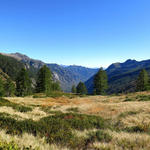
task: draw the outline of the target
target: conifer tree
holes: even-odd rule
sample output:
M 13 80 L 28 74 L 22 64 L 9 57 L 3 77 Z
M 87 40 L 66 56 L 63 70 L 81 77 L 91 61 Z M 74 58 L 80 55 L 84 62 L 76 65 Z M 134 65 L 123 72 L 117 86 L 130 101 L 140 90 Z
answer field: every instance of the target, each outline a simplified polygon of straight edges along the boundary
M 102 69 L 104 68 L 101 68 L 97 73 L 94 78 L 94 89 L 93 94 L 100 95 L 106 94 L 105 93 L 108 87 L 108 82 L 107 84 L 108 81 L 106 72 Z
M 84 83 L 83 82 L 79 82 L 79 83 L 76 88 L 77 93 L 82 95 L 87 94 L 87 89 Z
M 5 96 L 14 96 L 15 94 L 15 85 L 11 79 L 9 77 L 6 81 L 4 86 L 5 90 Z
M 36 84 L 36 92 L 39 93 L 44 93 L 49 94 L 52 90 L 52 74 L 49 68 L 45 65 L 39 70 L 38 75 L 38 76 Z
M 73 92 L 71 93 L 76 93 L 77 92 L 76 87 L 77 86 L 73 85 L 71 91 Z
M 4 88 L 4 84 L 1 78 L 0 79 L 0 97 L 4 96 L 5 93 Z
M 143 91 L 148 90 L 149 86 L 149 77 L 147 71 L 144 69 L 143 68 L 139 74 L 136 84 L 136 90 L 139 91 Z
M 20 72 L 18 74 L 16 80 L 16 95 L 19 96 L 26 96 L 30 94 L 31 94 L 31 81 L 28 74 L 27 70 L 24 68 L 22 68 Z

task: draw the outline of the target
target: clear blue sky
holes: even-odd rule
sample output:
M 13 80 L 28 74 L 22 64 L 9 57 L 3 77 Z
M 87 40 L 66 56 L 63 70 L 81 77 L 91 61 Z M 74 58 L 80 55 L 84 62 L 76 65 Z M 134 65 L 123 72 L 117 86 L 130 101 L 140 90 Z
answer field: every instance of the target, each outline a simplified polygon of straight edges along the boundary
M 0 52 L 18 52 L 23 53 L 33 58 L 42 60 L 49 63 L 55 63 L 67 65 L 73 64 L 94 67 L 107 66 L 114 62 L 122 62 L 129 58 L 139 60 L 150 59 L 150 0 L 0 0 Z

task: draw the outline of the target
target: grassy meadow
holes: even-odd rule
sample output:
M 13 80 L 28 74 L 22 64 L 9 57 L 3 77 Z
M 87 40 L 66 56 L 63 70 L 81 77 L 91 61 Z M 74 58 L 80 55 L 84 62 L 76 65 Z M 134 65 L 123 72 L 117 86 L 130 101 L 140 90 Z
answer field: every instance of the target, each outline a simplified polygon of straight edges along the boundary
M 36 95 L 28 97 L 14 97 L 0 98 L 0 149 L 17 150 L 69 150 L 73 149 L 78 150 L 150 150 L 150 92 L 139 92 L 124 95 L 98 96 L 83 96 L 83 97 L 72 95 L 71 94 L 57 97 L 54 96 L 48 97 Z

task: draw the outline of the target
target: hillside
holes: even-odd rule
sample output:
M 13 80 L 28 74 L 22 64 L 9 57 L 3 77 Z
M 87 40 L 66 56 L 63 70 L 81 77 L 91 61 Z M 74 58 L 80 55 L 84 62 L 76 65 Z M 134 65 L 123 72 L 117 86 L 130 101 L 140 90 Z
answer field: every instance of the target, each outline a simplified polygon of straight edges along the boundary
M 131 92 L 135 91 L 135 83 L 139 73 L 141 69 L 145 68 L 150 74 L 150 60 L 139 61 L 139 62 L 135 60 L 130 60 L 130 59 L 122 63 L 115 63 L 109 66 L 106 70 L 108 76 L 108 80 L 109 86 L 108 93 L 116 93 L 127 92 Z M 88 89 L 89 93 L 91 93 L 93 89 L 93 80 L 94 76 L 85 82 L 85 83 Z
M 8 56 L 0 55 L 0 69 L 14 80 L 15 80 L 15 78 L 17 74 L 22 67 L 24 67 L 23 63 L 22 63 L 17 60 L 13 58 Z
M 52 71 L 54 80 L 56 80 L 60 82 L 62 90 L 66 92 L 70 92 L 71 88 L 73 84 L 77 85 L 80 81 L 84 82 L 90 78 L 92 76 L 98 71 L 98 69 L 86 68 L 87 67 L 77 66 L 63 66 L 56 64 L 47 64 L 39 60 L 36 60 L 28 57 L 28 56 L 18 53 L 7 54 L 3 53 L 2 55 L 4 55 L 8 57 L 12 57 L 18 61 L 24 64 L 30 71 L 30 75 L 35 78 L 36 78 L 36 74 L 39 69 L 44 65 L 47 65 L 50 69 Z
M 0 78 L 3 80 L 5 80 L 9 78 L 9 76 L 0 69 Z
M 89 150 L 143 150 L 150 150 L 150 134 L 149 136 L 150 124 L 149 112 L 150 104 L 150 92 L 139 92 L 135 93 L 117 96 L 89 96 L 83 97 L 73 96 L 69 98 L 65 96 L 54 98 L 46 97 L 48 98 L 17 97 L 13 97 L 5 99 L 0 99 L 0 148 L 8 149 L 9 148 L 17 150 L 25 149 L 44 150 L 82 150 L 80 149 Z

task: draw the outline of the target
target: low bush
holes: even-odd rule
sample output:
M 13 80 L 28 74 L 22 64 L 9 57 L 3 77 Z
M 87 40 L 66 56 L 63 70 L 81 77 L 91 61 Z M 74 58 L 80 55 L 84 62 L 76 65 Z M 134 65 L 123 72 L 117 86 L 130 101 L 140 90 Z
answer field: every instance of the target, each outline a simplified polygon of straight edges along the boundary
M 136 96 L 136 99 L 139 101 L 150 101 L 150 95 L 140 95 Z
M 150 129 L 149 125 L 141 124 L 143 125 L 139 125 L 130 127 L 126 127 L 124 130 L 128 132 L 138 132 L 142 133 L 140 132 L 150 133 Z
M 77 107 L 74 107 L 66 109 L 67 111 L 72 112 L 79 112 L 79 108 Z
M 108 143 L 109 142 L 112 140 L 112 136 L 111 136 L 107 133 L 101 130 L 97 130 L 99 131 L 89 133 L 89 139 L 91 139 L 91 141 L 95 141 L 104 142 Z
M 65 96 L 69 98 L 73 98 L 77 97 L 77 95 L 70 93 L 66 93 L 59 91 L 53 91 L 47 94 L 41 93 L 35 93 L 33 96 L 33 98 L 43 98 L 50 97 L 55 98 Z
M 71 127 L 73 129 L 81 130 L 88 129 L 96 128 L 99 129 L 103 129 L 108 127 L 108 124 L 106 124 L 105 120 L 99 116 L 80 114 L 74 113 L 65 113 L 63 114 L 63 113 L 52 117 L 55 117 L 63 120 L 68 123 Z
M 119 118 L 123 118 L 130 115 L 135 115 L 139 112 L 133 111 L 126 111 L 128 112 L 124 112 L 119 115 Z
M 133 97 L 132 99 L 127 97 L 126 98 L 124 101 L 124 102 L 133 101 L 134 101 Z
M 77 137 L 73 134 L 72 130 L 77 129 L 77 130 L 92 129 L 94 128 L 101 129 L 107 128 L 106 122 L 103 118 L 96 116 L 83 115 L 81 114 L 70 113 L 60 114 L 61 113 L 46 117 L 38 121 L 37 122 L 32 120 L 16 120 L 5 114 L 0 114 L 0 128 L 6 130 L 8 134 L 16 135 L 21 135 L 25 132 L 32 134 L 35 136 L 38 135 L 42 137 L 46 137 L 47 142 L 49 143 L 53 143 L 60 144 L 64 146 L 75 147 L 80 147 L 84 146 L 86 142 L 84 139 Z M 106 135 L 102 135 L 105 136 L 106 138 Z
M 0 141 L 0 150 L 21 150 L 14 142 L 6 143 L 7 142 Z M 25 149 L 24 148 L 24 150 L 25 150 Z M 27 149 L 26 148 L 26 150 L 27 150 Z

